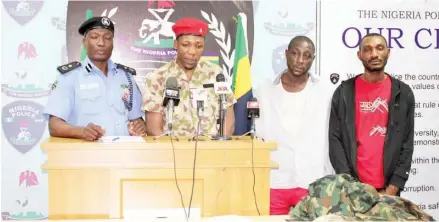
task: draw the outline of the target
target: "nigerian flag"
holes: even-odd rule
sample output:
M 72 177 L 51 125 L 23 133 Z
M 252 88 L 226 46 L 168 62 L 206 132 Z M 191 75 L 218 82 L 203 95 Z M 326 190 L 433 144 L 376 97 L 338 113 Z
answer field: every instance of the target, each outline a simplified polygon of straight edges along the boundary
M 251 67 L 248 53 L 247 28 L 247 16 L 243 13 L 239 13 L 237 27 L 235 43 L 235 50 L 234 65 L 232 79 L 232 89 L 234 93 L 234 96 L 237 102 L 234 106 L 235 118 L 235 128 L 234 135 L 242 135 L 250 130 L 250 122 L 247 117 L 247 110 L 246 106 L 247 102 L 253 97 L 252 92 Z

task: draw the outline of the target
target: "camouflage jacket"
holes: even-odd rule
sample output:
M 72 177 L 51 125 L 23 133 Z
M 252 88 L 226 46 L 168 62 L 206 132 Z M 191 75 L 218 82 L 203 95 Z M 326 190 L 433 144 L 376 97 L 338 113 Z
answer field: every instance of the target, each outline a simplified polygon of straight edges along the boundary
M 163 93 L 167 78 L 172 77 L 176 77 L 181 90 L 180 93 L 180 101 L 178 106 L 174 107 L 173 122 L 173 131 L 178 136 L 194 136 L 198 122 L 196 103 L 192 99 L 192 94 L 196 89 L 201 90 L 205 90 L 207 94 L 207 100 L 204 106 L 204 111 L 201 116 L 201 120 L 200 127 L 203 133 L 208 136 L 212 136 L 217 134 L 216 122 L 219 112 L 219 106 L 218 97 L 215 93 L 214 88 L 209 88 L 203 89 L 203 84 L 211 84 L 216 82 L 216 77 L 222 70 L 218 65 L 205 61 L 199 61 L 197 66 L 193 73 L 191 81 L 188 79 L 186 74 L 178 65 L 175 59 L 147 75 L 145 91 L 144 90 L 142 110 L 152 112 L 161 112 L 163 119 L 163 130 L 166 130 L 167 113 L 165 109 L 162 105 L 163 99 Z M 227 107 L 233 105 L 235 101 L 233 95 L 229 95 L 227 103 Z
M 317 180 L 309 186 L 309 194 L 302 201 L 298 203 L 296 207 L 291 208 L 288 221 L 312 221 L 324 215 L 334 215 L 339 216 L 347 221 L 361 220 L 382 221 L 405 220 L 430 221 L 435 221 L 432 217 L 421 210 L 418 206 L 406 199 L 396 196 L 391 196 L 383 194 L 379 194 L 372 186 L 359 182 L 349 175 L 345 174 L 340 174 L 336 175 L 329 175 Z

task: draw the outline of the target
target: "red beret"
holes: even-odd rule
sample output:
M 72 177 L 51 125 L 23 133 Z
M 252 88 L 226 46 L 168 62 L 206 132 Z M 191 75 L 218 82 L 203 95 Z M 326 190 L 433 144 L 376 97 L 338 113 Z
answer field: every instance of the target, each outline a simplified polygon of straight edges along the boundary
M 204 22 L 200 20 L 193 18 L 183 18 L 179 20 L 178 20 L 172 28 L 174 32 L 176 37 L 181 36 L 179 35 L 185 34 L 200 35 L 204 37 L 207 33 L 208 27 L 207 23 Z

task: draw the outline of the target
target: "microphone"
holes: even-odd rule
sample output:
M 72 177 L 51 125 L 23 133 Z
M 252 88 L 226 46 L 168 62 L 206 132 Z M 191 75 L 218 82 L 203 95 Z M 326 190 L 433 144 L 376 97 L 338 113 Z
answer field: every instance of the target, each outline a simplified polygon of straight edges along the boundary
M 167 108 L 167 121 L 168 131 L 172 131 L 173 117 L 173 113 L 175 105 L 176 106 L 178 106 L 180 99 L 180 90 L 178 86 L 177 78 L 175 77 L 169 77 L 166 82 L 165 86 L 163 103 L 162 105 Z
M 251 120 L 251 124 L 250 131 L 242 135 L 235 139 L 239 139 L 250 134 L 251 138 L 254 139 L 258 136 L 254 135 L 256 134 L 255 119 L 260 117 L 260 107 L 257 98 L 254 97 L 248 101 L 246 105 L 247 111 L 247 118 Z
M 229 85 L 228 84 L 225 80 L 225 75 L 221 73 L 216 76 L 216 82 L 214 85 L 214 89 L 216 94 L 219 95 L 219 126 L 218 134 L 216 138 L 216 140 L 229 140 L 232 138 L 230 137 L 226 137 L 224 134 L 225 128 L 225 121 L 227 106 L 227 95 L 232 93 L 232 92 Z
M 226 96 L 228 89 L 227 83 L 225 83 L 225 79 L 224 75 L 220 73 L 220 74 L 217 75 L 216 80 L 217 82 L 215 86 L 215 93 L 219 95 L 220 99 L 220 111 L 222 111 L 226 110 Z M 226 116 L 222 116 L 220 117 L 224 117 Z
M 190 139 L 189 137 L 189 141 L 194 140 L 198 140 L 199 135 L 200 136 L 204 136 L 206 135 L 202 132 L 201 125 L 202 118 L 204 115 L 204 106 L 207 101 L 208 98 L 207 97 L 208 91 L 205 89 L 200 89 L 198 90 L 194 90 L 193 94 L 192 92 L 193 99 L 196 103 L 197 115 L 198 119 L 198 123 L 196 128 L 196 132 L 194 134 Z
M 199 90 L 195 92 L 194 92 L 192 96 L 193 96 L 193 100 L 196 101 L 197 111 L 197 116 L 200 118 L 203 114 L 204 108 L 204 104 L 207 100 L 207 90 Z
M 198 100 L 197 103 L 197 115 L 199 118 L 203 115 L 204 109 L 204 101 L 202 100 Z
M 253 137 L 255 133 L 255 118 L 259 118 L 260 109 L 259 107 L 259 103 L 257 99 L 258 98 L 253 97 L 252 99 L 247 102 L 247 113 L 248 117 L 251 121 L 251 125 L 250 132 L 251 136 Z

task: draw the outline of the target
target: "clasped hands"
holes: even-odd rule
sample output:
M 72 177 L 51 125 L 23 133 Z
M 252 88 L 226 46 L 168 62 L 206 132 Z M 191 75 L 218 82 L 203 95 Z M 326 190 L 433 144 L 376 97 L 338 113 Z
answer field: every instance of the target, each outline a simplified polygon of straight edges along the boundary
M 98 125 L 91 123 L 89 123 L 86 127 L 82 128 L 81 139 L 88 141 L 95 141 L 105 135 L 105 129 Z M 146 136 L 146 126 L 145 122 L 141 117 L 137 119 L 129 121 L 128 130 L 131 136 Z
M 130 121 L 128 128 L 128 130 L 131 136 L 146 136 L 146 124 L 143 118 L 140 118 Z

